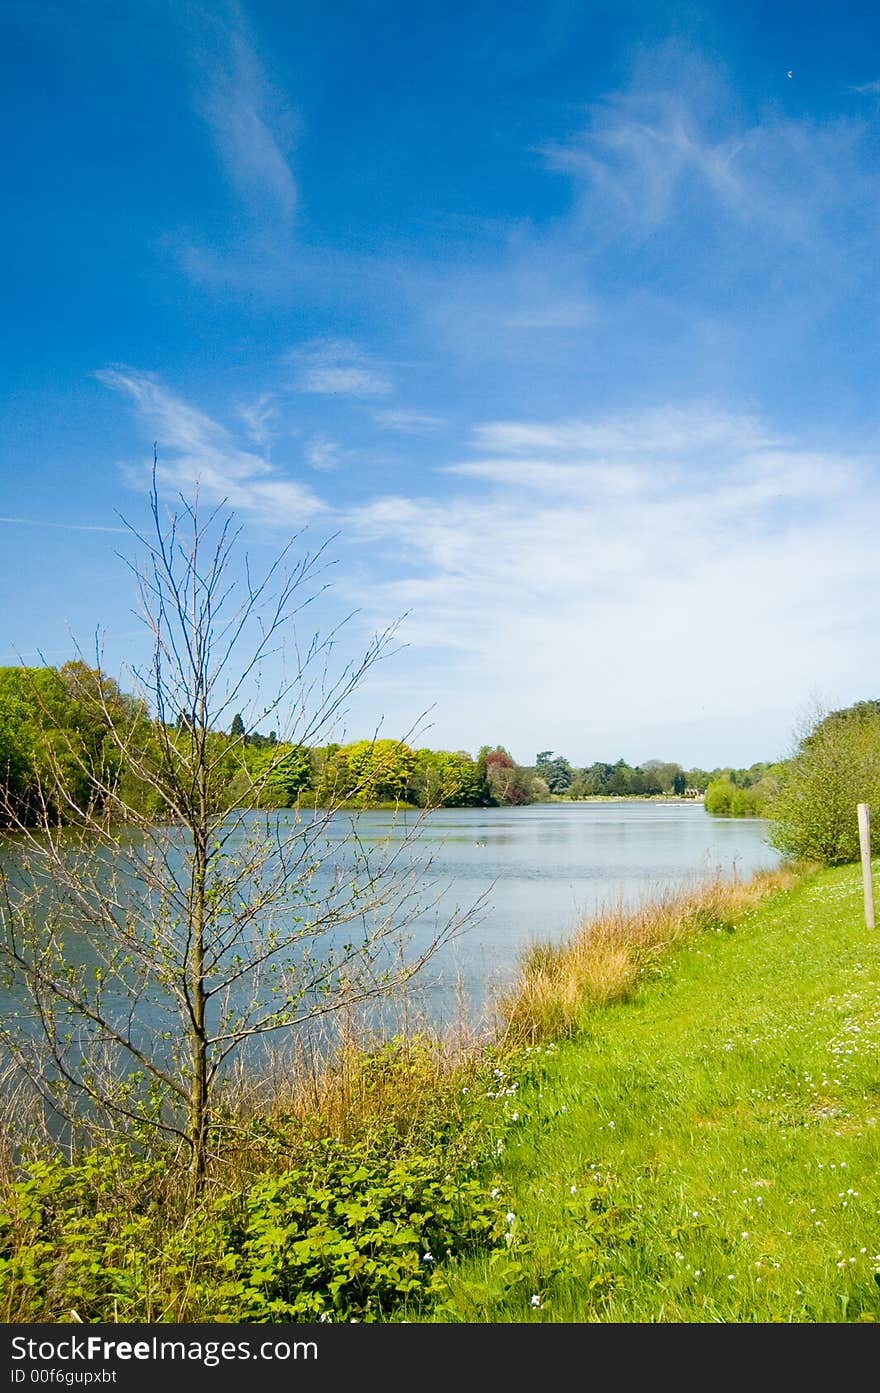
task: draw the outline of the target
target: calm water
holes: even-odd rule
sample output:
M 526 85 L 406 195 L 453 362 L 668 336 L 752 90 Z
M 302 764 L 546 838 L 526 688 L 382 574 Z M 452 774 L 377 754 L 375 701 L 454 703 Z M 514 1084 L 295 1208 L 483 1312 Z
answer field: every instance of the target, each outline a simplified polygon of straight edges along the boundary
M 524 808 L 439 810 L 427 818 L 419 840 L 420 852 L 434 853 L 433 874 L 439 882 L 449 882 L 443 905 L 467 907 L 486 891 L 489 899 L 479 921 L 423 969 L 422 1000 L 430 1016 L 448 1019 L 463 997 L 472 1016 L 480 1013 L 489 990 L 509 980 L 525 947 L 534 940 L 564 939 L 580 920 L 619 900 L 636 904 L 663 889 L 697 883 L 713 875 L 746 878 L 758 869 L 778 865 L 779 855 L 766 841 L 767 825 L 762 819 L 719 819 L 710 817 L 700 803 L 619 802 L 532 805 Z M 392 814 L 360 813 L 359 832 L 366 839 L 395 838 L 400 822 Z
M 423 970 L 409 1007 L 436 1023 L 480 1016 L 493 990 L 511 978 L 524 947 L 536 939 L 558 939 L 570 933 L 581 919 L 616 901 L 637 902 L 665 888 L 692 884 L 713 874 L 746 877 L 756 869 L 775 865 L 780 858 L 765 840 L 766 824 L 760 819 L 713 819 L 696 803 L 587 802 L 508 809 L 441 810 L 426 817 L 414 849 L 404 848 L 406 858 L 432 858 L 428 898 L 438 903 L 410 926 L 412 951 L 429 940 L 436 919 L 457 908 L 464 910 L 486 896 L 478 921 L 438 953 Z M 333 823 L 324 872 L 328 887 L 344 872 L 352 823 L 365 846 L 387 849 L 403 842 L 417 815 L 371 812 L 337 817 Z M 73 935 L 69 941 L 72 956 L 88 961 L 88 945 Z M 10 998 L 0 986 L 0 1012 L 10 1007 Z

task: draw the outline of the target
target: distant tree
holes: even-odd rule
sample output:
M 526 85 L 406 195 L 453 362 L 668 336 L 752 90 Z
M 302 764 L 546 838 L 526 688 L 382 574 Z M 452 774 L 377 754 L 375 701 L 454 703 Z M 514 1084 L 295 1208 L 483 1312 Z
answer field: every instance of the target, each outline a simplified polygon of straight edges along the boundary
M 255 768 L 255 783 L 259 791 L 259 806 L 275 808 L 293 807 L 300 795 L 311 787 L 312 769 L 308 751 L 301 745 L 286 744 L 280 747 L 268 747 L 261 752 Z
M 415 763 L 409 790 L 409 800 L 423 808 L 476 806 L 485 801 L 478 766 L 467 752 L 461 751 L 452 752 L 421 749 L 415 752 Z
M 236 713 L 233 717 L 230 729 L 230 734 L 232 738 L 239 739 L 245 735 L 245 728 L 243 719 L 241 713 Z
M 717 770 L 711 772 L 698 768 L 693 768 L 685 771 L 686 787 L 695 789 L 701 792 L 705 792 L 711 779 L 719 776 L 721 771 Z
M 498 805 L 521 805 L 533 801 L 536 795 L 534 784 L 534 776 L 527 770 L 517 765 L 510 754 L 504 747 L 497 746 L 493 749 L 484 746 L 480 753 L 485 760 L 486 780 L 491 800 Z
M 681 771 L 681 766 L 674 762 L 652 759 L 642 763 L 640 767 L 645 778 L 646 785 L 650 784 L 650 791 L 647 786 L 645 792 L 668 793 L 672 791 L 676 775 Z
M 574 772 L 568 760 L 561 756 L 554 756 L 553 751 L 543 751 L 536 754 L 535 774 L 546 783 L 550 793 L 555 794 L 563 794 L 569 789 L 574 777 Z
M 632 780 L 633 770 L 622 757 L 613 767 L 610 775 L 605 784 L 605 792 L 612 795 L 626 795 L 632 793 Z
M 704 805 L 707 812 L 715 816 L 752 817 L 764 815 L 767 806 L 777 791 L 775 781 L 770 778 L 748 785 L 736 782 L 731 777 L 723 777 L 709 782 L 704 799 Z
M 704 805 L 706 812 L 714 816 L 729 816 L 731 812 L 732 799 L 737 790 L 735 786 L 727 777 L 710 781 L 705 792 Z
M 680 796 L 684 794 L 687 787 L 686 777 L 683 771 L 679 770 L 674 776 L 673 783 L 673 791 L 675 795 Z

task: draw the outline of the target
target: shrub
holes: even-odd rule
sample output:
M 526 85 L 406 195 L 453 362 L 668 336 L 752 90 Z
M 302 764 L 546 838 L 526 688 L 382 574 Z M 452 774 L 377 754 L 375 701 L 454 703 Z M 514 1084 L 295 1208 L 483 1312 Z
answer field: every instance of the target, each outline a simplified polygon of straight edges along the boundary
M 349 1148 L 329 1139 L 317 1146 L 311 1167 L 288 1170 L 256 1184 L 242 1200 L 227 1199 L 220 1217 L 222 1260 L 230 1277 L 218 1287 L 216 1316 L 235 1321 L 377 1320 L 387 1316 L 395 1307 L 431 1292 L 434 1260 L 471 1250 L 500 1236 L 504 1226 L 495 1206 L 472 1174 L 445 1174 L 442 1155 L 408 1154 L 391 1163 L 365 1146 Z
M 880 815 L 880 704 L 873 702 L 862 702 L 821 718 L 803 738 L 793 759 L 784 767 L 779 788 L 767 811 L 774 824 L 771 834 L 772 843 L 785 852 L 832 865 L 858 860 L 859 850 L 856 807 L 859 802 L 869 803 Z M 880 817 L 875 817 L 872 838 L 874 852 L 880 845 Z
M 34 1161 L 20 1178 L 6 1181 L 0 1200 L 0 1321 L 248 1322 L 383 1320 L 402 1309 L 432 1301 L 436 1290 L 435 1262 L 501 1244 L 505 1228 L 500 1199 L 487 1192 L 486 1167 L 494 1156 L 499 1122 L 480 1102 L 493 1079 L 487 1066 L 460 1072 L 419 1100 L 405 1093 L 400 1049 L 391 1041 L 382 1050 L 361 1056 L 365 1113 L 360 1136 L 310 1135 L 307 1120 L 281 1116 L 230 1119 L 229 1142 L 249 1142 L 223 1175 L 218 1171 L 197 1202 L 179 1183 L 169 1158 L 138 1156 L 126 1145 L 88 1152 L 72 1163 L 56 1158 Z M 397 1074 L 400 1110 L 382 1098 L 381 1082 Z M 430 1066 L 426 1053 L 415 1050 L 413 1087 Z
M 704 807 L 707 812 L 716 816 L 725 816 L 730 815 L 732 798 L 737 791 L 735 787 L 727 778 L 711 781 L 707 788 L 704 799 Z

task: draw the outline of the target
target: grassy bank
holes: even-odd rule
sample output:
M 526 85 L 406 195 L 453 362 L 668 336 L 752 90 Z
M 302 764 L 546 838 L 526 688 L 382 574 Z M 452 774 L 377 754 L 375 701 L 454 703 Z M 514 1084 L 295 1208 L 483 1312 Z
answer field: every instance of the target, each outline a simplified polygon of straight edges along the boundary
M 648 966 L 628 1000 L 580 1015 L 580 1031 L 566 1042 L 535 1047 L 531 1075 L 504 1108 L 518 1119 L 495 1176 L 510 1217 L 507 1253 L 449 1267 L 439 1319 L 476 1321 L 836 1321 L 880 1318 L 880 1032 L 877 935 L 864 929 L 858 873 L 851 867 L 815 875 L 795 888 L 749 906 Z M 548 971 L 547 955 L 533 955 L 532 978 Z M 565 966 L 549 958 L 549 971 L 568 981 Z M 584 945 L 561 955 L 574 967 Z
M 170 1152 L 142 1157 L 119 1145 L 63 1161 L 31 1149 L 18 1173 L 8 1164 L 0 1188 L 0 1316 L 6 1320 L 96 1320 L 763 1321 L 840 1321 L 880 1316 L 880 1188 L 877 1183 L 880 1039 L 876 936 L 864 930 L 856 870 L 815 873 L 774 872 L 743 885 L 715 884 L 583 927 L 564 948 L 533 948 L 501 1009 L 502 1025 L 495 1040 L 449 1043 L 400 1039 L 371 1049 L 348 1047 L 331 1073 L 280 1075 L 265 1099 L 238 1094 L 214 1129 L 211 1182 L 196 1206 L 189 1200 Z

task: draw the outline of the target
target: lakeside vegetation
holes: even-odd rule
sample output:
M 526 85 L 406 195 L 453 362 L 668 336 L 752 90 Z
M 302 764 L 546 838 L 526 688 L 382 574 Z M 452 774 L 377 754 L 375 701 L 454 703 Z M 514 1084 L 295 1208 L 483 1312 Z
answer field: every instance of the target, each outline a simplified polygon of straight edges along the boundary
M 41 1155 L 37 1140 L 0 1177 L 0 1309 L 5 1320 L 75 1320 L 804 1321 L 876 1320 L 880 1314 L 878 1231 L 880 1138 L 875 1072 L 880 1040 L 880 1002 L 855 869 L 789 869 L 599 919 L 562 948 L 531 950 L 517 986 L 501 1004 L 494 1038 L 445 1045 L 422 1036 L 342 1051 L 333 1071 L 284 1075 L 270 1103 L 242 1095 L 219 1122 L 211 1181 L 195 1205 L 177 1172 L 125 1145 L 66 1161 Z
M 502 1109 L 511 1126 L 494 1180 L 506 1202 L 512 1235 L 505 1255 L 449 1264 L 445 1298 L 428 1318 L 465 1321 L 835 1322 L 880 1320 L 880 1117 L 877 1087 L 880 1015 L 874 934 L 864 927 L 859 879 L 850 867 L 805 875 L 795 887 L 739 907 L 646 968 L 638 984 L 607 1010 L 583 1007 L 566 1040 L 532 1053 L 530 1072 Z
M 404 739 L 376 738 L 311 746 L 246 729 L 241 713 L 233 713 L 228 730 L 214 728 L 208 733 L 214 800 L 261 808 L 346 806 L 352 808 L 403 806 L 416 808 L 517 806 L 558 799 L 669 797 L 706 793 L 706 810 L 719 815 L 762 815 L 783 765 L 756 764 L 747 769 L 686 769 L 674 761 L 649 760 L 636 767 L 621 759 L 578 768 L 552 750 L 538 752 L 532 765 L 519 764 L 504 746 L 484 744 L 476 754 L 411 746 Z M 51 768 L 62 768 L 67 791 L 52 812 L 64 816 L 67 799 L 82 810 L 95 800 L 97 784 L 113 784 L 121 804 L 138 813 L 163 815 L 154 782 L 135 774 L 135 761 L 159 765 L 166 742 L 186 747 L 192 717 L 179 712 L 173 721 L 156 721 L 143 698 L 121 690 L 113 678 L 77 658 L 58 667 L 0 667 L 0 805 L 9 820 L 37 821 Z M 111 734 L 114 722 L 126 725 L 126 749 L 121 749 Z

